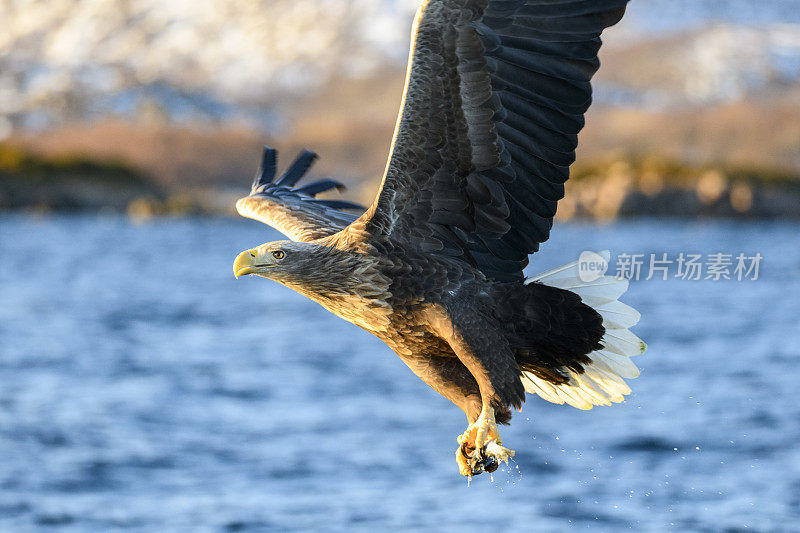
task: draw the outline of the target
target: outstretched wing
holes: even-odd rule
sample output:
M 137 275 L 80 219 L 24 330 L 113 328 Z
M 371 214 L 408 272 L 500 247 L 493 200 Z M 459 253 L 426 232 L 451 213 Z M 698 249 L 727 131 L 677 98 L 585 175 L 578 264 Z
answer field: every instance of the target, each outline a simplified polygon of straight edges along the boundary
M 427 0 L 419 10 L 415 22 L 405 95 L 381 191 L 369 211 L 358 221 L 373 239 L 388 239 L 401 246 L 463 257 L 491 278 L 505 281 L 520 280 L 529 257 L 549 236 L 558 201 L 564 196 L 564 183 L 568 179 L 584 117 L 591 102 L 591 78 L 599 67 L 600 32 L 621 19 L 628 0 Z
M 318 181 L 299 187 L 294 187 L 306 173 L 318 155 L 305 149 L 288 169 L 279 179 L 275 181 L 277 158 L 277 151 L 265 146 L 260 170 L 254 180 L 250 195 L 237 201 L 236 208 L 242 216 L 260 221 L 280 231 L 292 240 L 305 242 L 329 236 L 340 231 L 356 219 L 357 215 L 341 210 L 353 210 L 364 211 L 364 207 L 351 202 L 336 200 L 317 199 L 315 195 L 335 188 L 344 189 L 341 183 L 329 179 Z

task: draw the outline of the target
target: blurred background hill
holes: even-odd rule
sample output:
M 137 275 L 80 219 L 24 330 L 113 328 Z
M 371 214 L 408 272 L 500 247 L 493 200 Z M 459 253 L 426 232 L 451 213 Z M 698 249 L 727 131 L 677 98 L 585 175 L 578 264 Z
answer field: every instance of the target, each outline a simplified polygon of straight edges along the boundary
M 0 167 L 0 207 L 45 209 L 132 205 L 141 211 L 230 211 L 230 199 L 244 192 L 264 142 L 280 148 L 286 159 L 302 146 L 316 150 L 322 157 L 314 172 L 343 179 L 358 199 L 369 203 L 382 172 L 401 94 L 409 32 L 416 0 L 300 0 L 173 2 L 106 0 L 92 2 L 8 0 L 0 3 L 4 31 L 0 36 L 0 141 L 5 145 L 6 161 Z M 800 0 L 634 0 L 624 21 L 606 34 L 594 105 L 581 141 L 577 173 L 588 178 L 570 183 L 575 199 L 560 214 L 607 217 L 644 213 L 657 206 L 666 214 L 749 216 L 798 216 L 797 176 L 800 172 Z M 94 175 L 87 178 L 92 194 L 77 193 L 81 174 L 53 163 L 76 158 L 100 166 L 125 167 L 135 181 L 117 180 L 117 197 L 103 200 Z M 55 179 L 65 174 L 72 182 L 57 194 L 42 185 L 42 175 Z M 597 207 L 596 197 L 616 199 Z M 26 167 L 13 161 L 39 161 Z

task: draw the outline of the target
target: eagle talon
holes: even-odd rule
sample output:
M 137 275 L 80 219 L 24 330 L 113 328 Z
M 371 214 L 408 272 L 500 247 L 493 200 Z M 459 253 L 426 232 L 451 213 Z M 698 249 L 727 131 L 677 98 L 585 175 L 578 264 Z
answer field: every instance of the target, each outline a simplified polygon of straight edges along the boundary
M 499 468 L 499 462 L 498 457 L 487 451 L 486 445 L 480 449 L 473 449 L 469 452 L 470 447 L 466 443 L 462 443 L 457 452 L 457 459 L 462 474 L 470 477 L 479 475 L 484 472 L 493 473 Z
M 456 453 L 456 459 L 461 474 L 470 477 L 486 472 L 493 473 L 498 469 L 501 462 L 508 462 L 515 452 L 502 446 L 500 438 L 494 418 L 494 410 L 488 406 L 484 406 L 481 416 L 472 424 L 468 428 L 458 439 L 460 445 Z
M 483 472 L 494 473 L 499 467 L 499 460 L 494 456 L 487 452 L 487 447 L 485 446 L 480 449 L 476 455 L 476 468 Z
M 459 450 L 461 454 L 466 460 L 470 460 L 475 451 L 476 450 L 465 442 L 460 445 Z

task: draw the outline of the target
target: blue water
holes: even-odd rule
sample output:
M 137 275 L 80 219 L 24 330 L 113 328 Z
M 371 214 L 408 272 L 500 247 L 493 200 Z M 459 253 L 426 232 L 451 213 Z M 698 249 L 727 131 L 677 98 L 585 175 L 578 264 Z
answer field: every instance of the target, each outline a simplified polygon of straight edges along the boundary
M 800 332 L 800 226 L 783 223 L 626 222 L 608 226 L 559 224 L 530 271 L 534 272 L 574 260 L 582 250 L 611 248 L 621 252 L 761 252 L 764 257 L 760 280 L 741 282 L 638 281 L 632 284 L 626 300 L 644 314 L 636 332 L 648 341 L 651 349 L 637 361 L 643 374 L 631 383 L 635 392 L 625 404 L 584 412 L 532 398 L 504 434 L 504 443 L 518 452 L 513 467 L 467 482 L 457 474 L 453 455 L 466 421 L 459 410 L 424 385 L 379 341 L 281 286 L 260 278 L 233 279 L 230 266 L 237 252 L 278 236 L 269 229 L 247 220 L 166 220 L 138 226 L 116 217 L 36 218 L 0 217 L 0 531 L 378 531 L 396 529 L 411 531 L 545 531 L 800 531 L 800 403 L 797 399 Z

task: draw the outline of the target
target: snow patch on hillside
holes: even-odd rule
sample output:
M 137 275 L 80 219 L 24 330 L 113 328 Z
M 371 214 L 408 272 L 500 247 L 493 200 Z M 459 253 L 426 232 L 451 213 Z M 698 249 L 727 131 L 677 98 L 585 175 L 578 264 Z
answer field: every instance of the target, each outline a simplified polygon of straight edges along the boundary
M 301 96 L 335 76 L 365 77 L 380 67 L 403 68 L 407 55 L 409 29 L 417 0 L 265 0 L 247 3 L 234 0 L 96 0 L 88 3 L 68 0 L 18 0 L 0 3 L 0 17 L 5 31 L 0 32 L 0 135 L 16 129 L 43 130 L 59 123 L 112 115 L 126 118 L 154 117 L 163 121 L 238 122 L 269 129 L 281 120 L 280 103 L 288 96 Z M 738 0 L 633 0 L 627 18 L 605 38 L 610 52 L 623 51 L 667 32 L 684 31 L 685 39 L 654 57 L 672 71 L 673 80 L 664 86 L 648 87 L 646 79 L 623 84 L 600 84 L 597 100 L 627 105 L 675 105 L 736 99 L 759 90 L 800 81 L 800 1 L 762 1 Z M 733 23 L 706 25 L 712 20 L 727 20 Z

